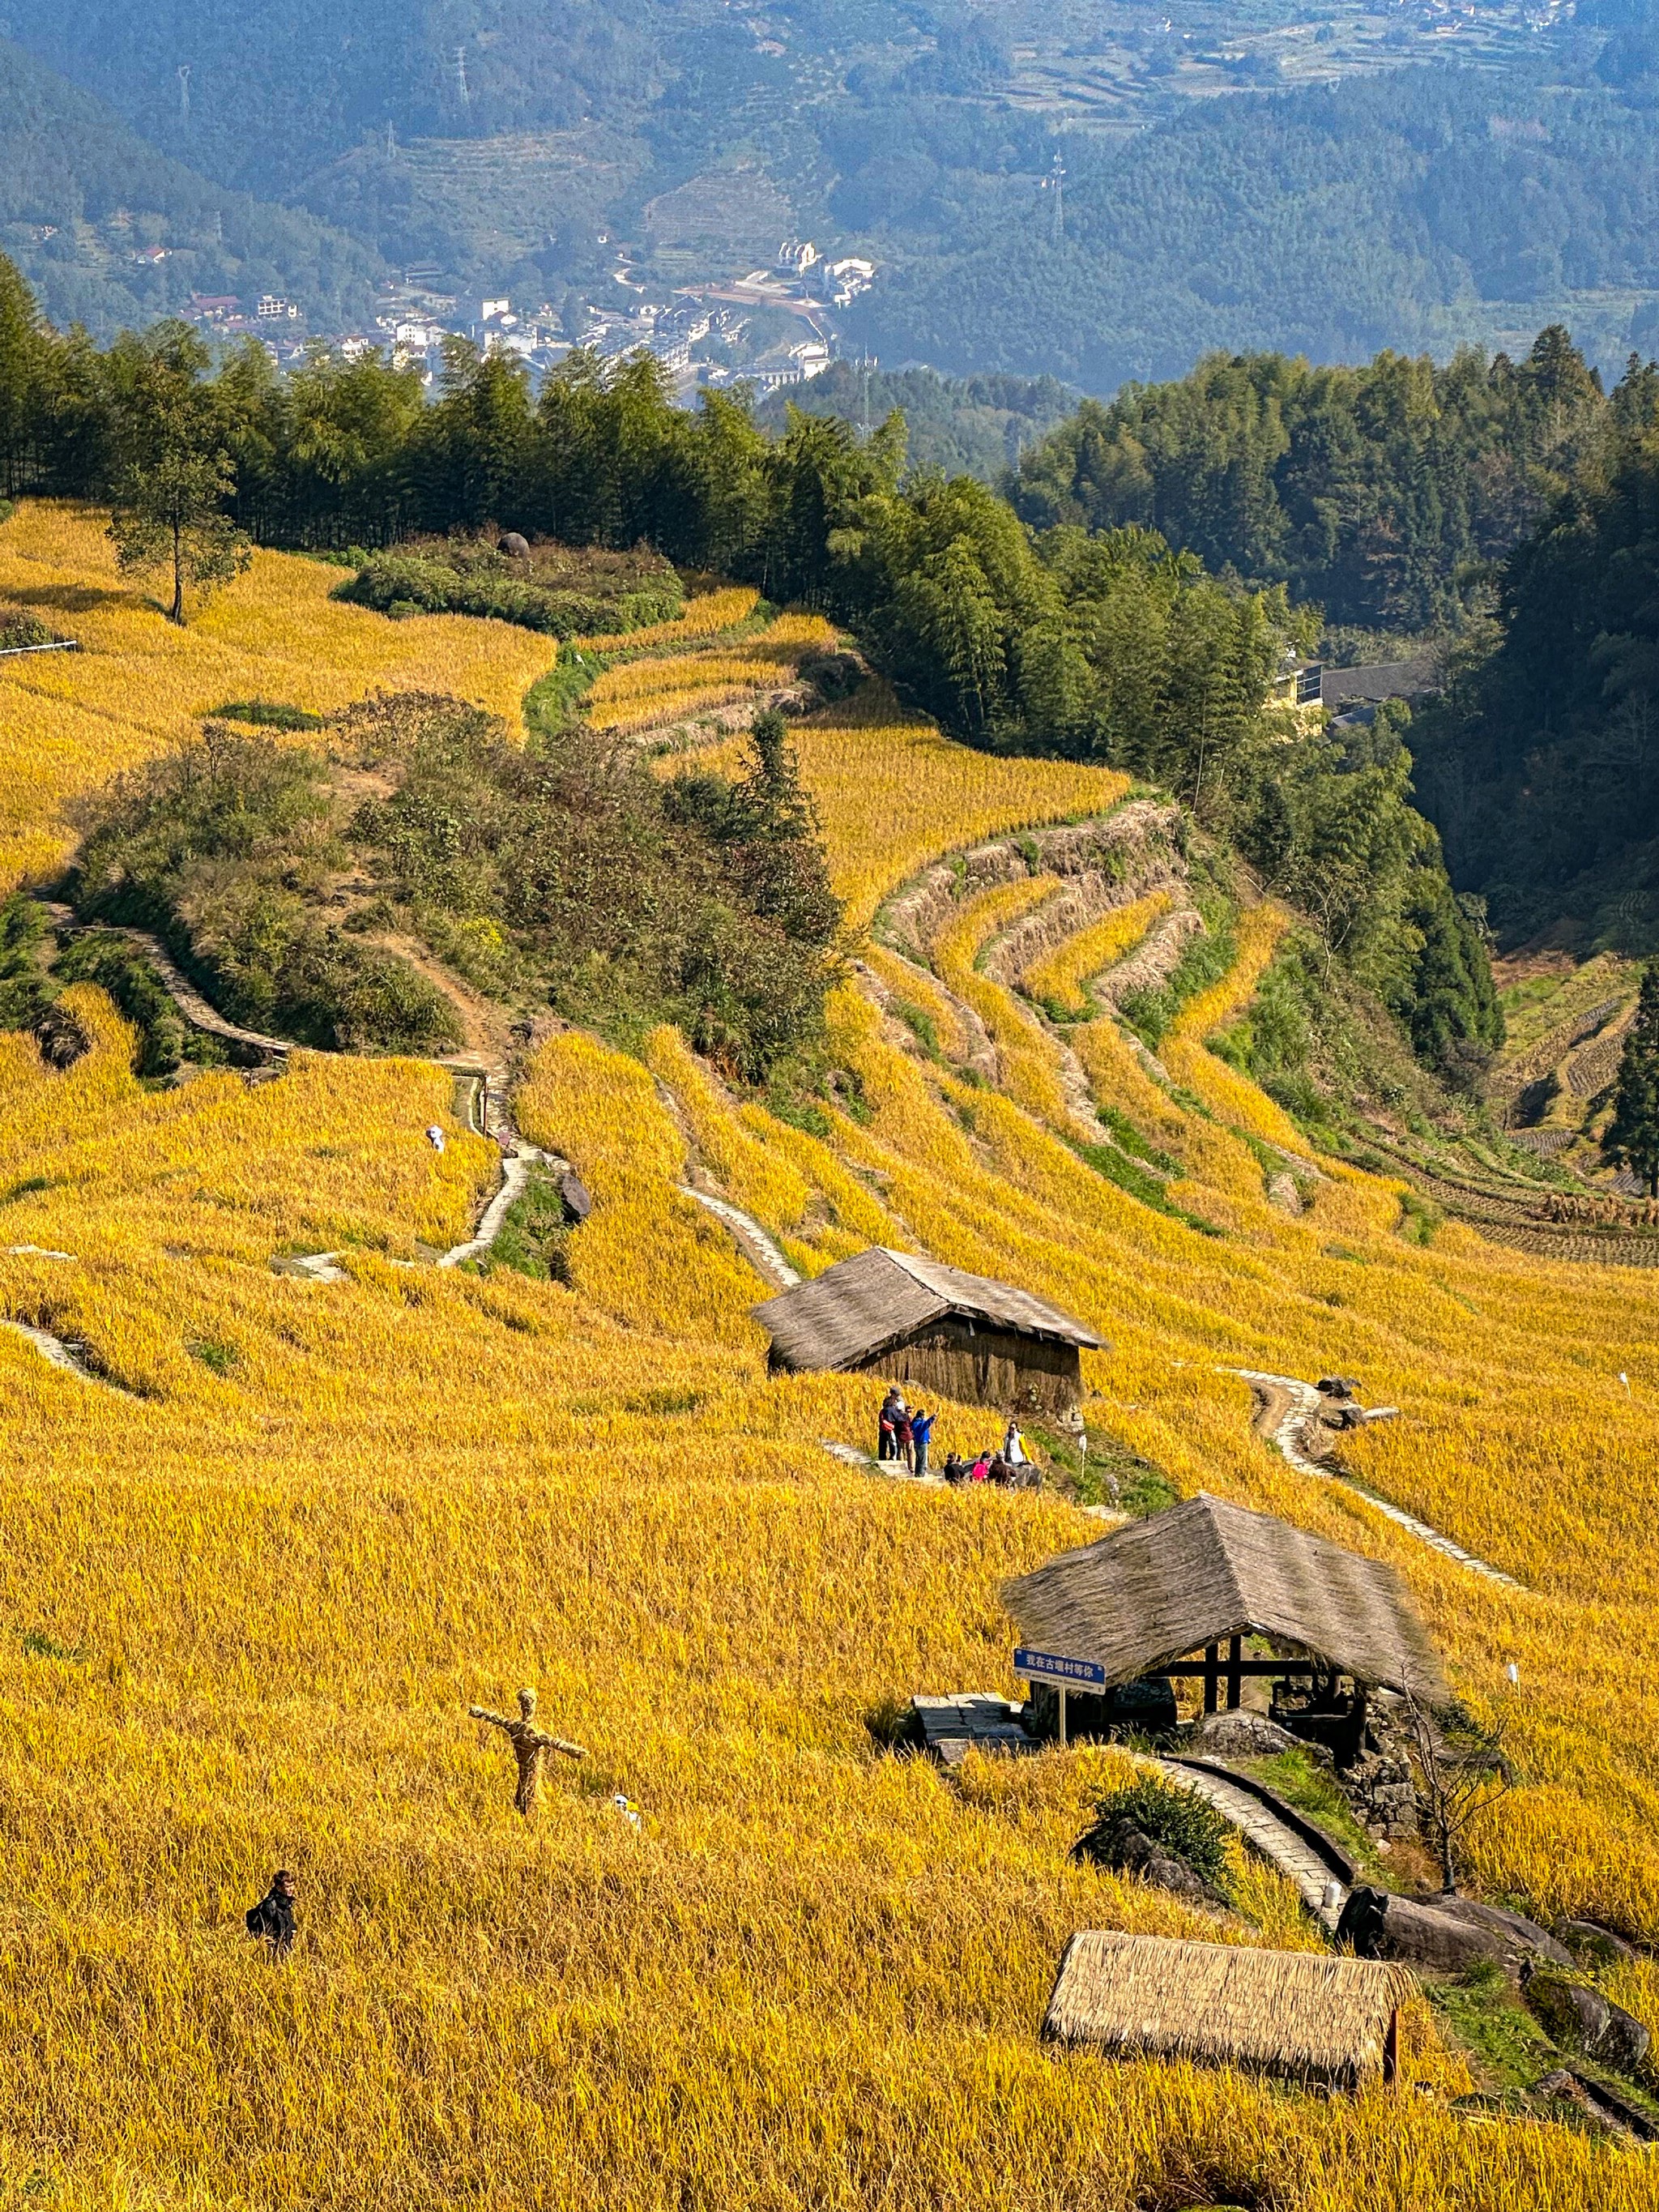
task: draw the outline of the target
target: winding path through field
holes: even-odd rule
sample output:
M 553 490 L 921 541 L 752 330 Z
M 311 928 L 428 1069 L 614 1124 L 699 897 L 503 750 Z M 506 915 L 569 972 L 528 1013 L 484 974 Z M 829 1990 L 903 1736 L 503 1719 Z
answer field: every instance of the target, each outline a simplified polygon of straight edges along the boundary
M 118 1390 L 122 1388 L 90 1367 L 76 1346 L 37 1326 L 17 1320 L 0 1320 L 0 1326 L 23 1338 L 48 1363 L 101 1389 Z
M 1314 1387 L 1296 1378 L 1238 1368 L 1221 1367 L 1216 1371 L 1237 1376 L 1249 1382 L 1261 1407 L 1254 1425 L 1297 1472 L 1328 1482 L 1341 1478 L 1309 1455 L 1304 1447 L 1305 1423 L 1320 1411 L 1321 1395 Z M 1353 1484 L 1357 1492 L 1384 1516 L 1466 1569 L 1510 1588 L 1523 1588 L 1516 1579 L 1456 1544 L 1454 1540 L 1369 1489 Z

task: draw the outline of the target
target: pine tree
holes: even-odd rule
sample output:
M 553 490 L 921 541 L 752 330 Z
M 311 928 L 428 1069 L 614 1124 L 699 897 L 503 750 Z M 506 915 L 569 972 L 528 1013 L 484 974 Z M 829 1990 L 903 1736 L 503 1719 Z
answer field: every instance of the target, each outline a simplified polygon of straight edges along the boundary
M 1603 1139 L 1604 1152 L 1615 1164 L 1629 1167 L 1645 1185 L 1650 1196 L 1659 1197 L 1659 962 L 1650 962 L 1644 967 L 1637 1016 L 1626 1038 L 1616 1089 L 1614 1115 Z

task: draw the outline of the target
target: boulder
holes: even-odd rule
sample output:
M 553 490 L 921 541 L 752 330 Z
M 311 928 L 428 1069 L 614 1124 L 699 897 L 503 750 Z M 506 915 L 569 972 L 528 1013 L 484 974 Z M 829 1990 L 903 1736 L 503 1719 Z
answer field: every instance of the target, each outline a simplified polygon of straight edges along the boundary
M 510 532 L 502 535 L 498 543 L 498 550 L 504 556 L 515 559 L 527 559 L 531 550 L 528 542 L 521 533 Z
M 1443 1893 L 1422 1901 L 1472 1927 L 1484 1929 L 1513 1947 L 1517 1961 L 1522 1956 L 1540 1959 L 1559 1966 L 1570 1966 L 1572 1959 L 1563 1945 L 1545 1929 L 1516 1912 L 1459 1895 Z
M 1373 1887 L 1359 1887 L 1350 1894 L 1337 1929 L 1338 1940 L 1349 1942 L 1360 1957 L 1395 1960 L 1443 1972 L 1459 1972 L 1482 1960 L 1493 1960 L 1511 1972 L 1517 1972 L 1523 1960 L 1536 1957 L 1555 1960 L 1562 1949 L 1545 1931 L 1520 1916 L 1452 1896 L 1415 1901 Z
M 1644 2110 L 1605 2082 L 1584 2077 L 1565 2067 L 1550 2072 L 1533 2085 L 1532 2097 L 1571 2103 L 1584 2115 L 1617 2132 L 1627 2133 L 1646 2142 L 1659 2138 L 1659 2127 Z
M 1590 1920 L 1569 1919 L 1557 1923 L 1553 1933 L 1573 1954 L 1588 1954 L 1600 1964 L 1611 1965 L 1632 1960 L 1637 1955 L 1634 1947 L 1611 1930 Z
M 1595 2114 L 1596 2110 L 1577 2078 L 1568 2069 L 1558 2068 L 1538 2080 L 1533 2086 L 1531 2094 L 1534 2097 L 1571 2103 L 1586 2113 Z
M 1646 2027 L 1595 1989 L 1557 1972 L 1544 1970 L 1529 1974 L 1522 1984 L 1526 2002 L 1555 2040 L 1619 2072 L 1633 2075 L 1644 2061 L 1652 2039 Z
M 1301 1744 L 1290 1732 L 1261 1714 L 1241 1710 L 1208 1714 L 1194 1725 L 1185 1747 L 1193 1755 L 1222 1759 L 1271 1756 L 1299 1747 L 1323 1756 L 1328 1765 L 1330 1754 L 1322 1747 Z
M 850 651 L 837 651 L 809 656 L 799 665 L 799 676 L 803 684 L 811 687 L 817 698 L 830 703 L 851 695 L 870 672 L 860 656 Z
M 1430 1908 L 1382 1890 L 1363 1886 L 1351 1891 L 1335 1931 L 1339 1941 L 1351 1943 L 1358 1957 L 1395 1960 L 1445 1972 L 1457 1972 L 1484 1959 L 1504 1956 L 1502 1948 L 1489 1934 Z

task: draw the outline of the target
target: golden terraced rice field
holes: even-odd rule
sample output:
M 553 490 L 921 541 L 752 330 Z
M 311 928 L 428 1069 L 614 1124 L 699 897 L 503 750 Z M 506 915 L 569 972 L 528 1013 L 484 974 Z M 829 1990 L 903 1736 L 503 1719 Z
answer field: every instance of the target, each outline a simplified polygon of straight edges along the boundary
M 601 673 L 587 696 L 588 715 L 594 727 L 622 735 L 787 688 L 802 659 L 834 645 L 836 634 L 822 617 L 784 615 L 736 644 L 718 644 L 681 654 L 629 659 Z
M 524 691 L 553 664 L 554 642 L 507 623 L 428 615 L 398 623 L 330 599 L 343 572 L 321 562 L 267 551 L 179 629 L 159 619 L 149 592 L 118 574 L 103 514 L 71 506 L 28 501 L 0 530 L 0 603 L 25 606 L 82 647 L 77 653 L 0 659 L 0 891 L 61 863 L 70 846 L 61 814 L 64 802 L 171 745 L 216 706 L 258 697 L 324 713 L 379 690 L 442 690 L 484 706 L 517 726 Z
M 1334 1167 L 1300 1219 L 1268 1206 L 1252 1137 L 1276 1142 L 1277 1109 L 1205 1051 L 1205 1036 L 1249 999 L 1279 918 L 1247 915 L 1236 970 L 1165 1041 L 1212 1119 L 1181 1111 L 1097 1022 L 1071 1034 L 1099 1091 L 1180 1152 L 1179 1198 L 1227 1231 L 1210 1237 L 1131 1200 L 1061 1141 L 1050 1092 L 969 1084 L 919 1055 L 851 983 L 833 1001 L 835 1040 L 864 1102 L 810 1133 L 728 1096 L 668 1030 L 641 1064 L 571 1031 L 540 1048 L 518 1098 L 525 1133 L 573 1158 L 597 1200 L 571 1247 L 572 1287 L 416 1264 L 462 1234 L 493 1173 L 490 1150 L 453 1122 L 447 1077 L 424 1064 L 300 1055 L 282 1081 L 251 1089 L 231 1073 L 146 1091 L 106 1000 L 77 994 L 94 1049 L 54 1073 L 21 1036 L 0 1037 L 0 1314 L 83 1342 L 106 1381 L 83 1382 L 0 1328 L 0 1790 L 8 1850 L 0 1920 L 0 2184 L 21 2205 L 512 2210 L 532 2204 L 853 2212 L 1103 2212 L 1249 2201 L 1285 2212 L 1623 2212 L 1656 2199 L 1646 2160 L 1555 2128 L 1451 2111 L 1465 2077 L 1417 2015 L 1407 2070 L 1427 2092 L 1325 2102 L 1188 2068 L 1049 2057 L 1034 2037 L 1060 1948 L 1080 1925 L 1213 1934 L 1176 1899 L 1066 1860 L 1120 1755 L 1096 1749 L 965 1771 L 960 1787 L 876 1750 L 865 1716 L 918 1690 L 1012 1687 L 998 1582 L 1097 1528 L 1054 1497 L 920 1491 L 850 1473 L 821 1440 L 867 1437 L 880 1385 L 834 1376 L 770 1381 L 749 1307 L 763 1291 L 717 1224 L 679 1192 L 689 1152 L 808 1269 L 878 1239 L 1028 1284 L 1095 1322 L 1113 1348 L 1088 1360 L 1096 1419 L 1177 1479 L 1267 1508 L 1399 1564 L 1472 1704 L 1510 1699 L 1524 1784 L 1477 1839 L 1489 1883 L 1659 1939 L 1659 1287 L 1646 1273 L 1542 1264 L 1449 1226 L 1426 1250 L 1400 1238 L 1395 1187 Z M 325 705 L 404 672 L 331 657 L 360 617 L 308 597 L 313 564 L 265 560 L 181 640 L 125 592 L 88 611 L 131 692 L 131 718 L 69 695 L 45 793 L 24 718 L 0 722 L 0 822 L 18 866 L 63 848 L 56 800 L 155 747 L 217 698 L 255 690 Z M 925 861 L 998 831 L 1109 809 L 1124 787 L 1109 772 L 975 757 L 902 717 L 876 686 L 796 732 L 857 925 Z M 1352 1447 L 1364 1477 L 1525 1583 L 1514 1591 L 1471 1576 L 1381 1517 L 1353 1487 L 1299 1477 L 1254 1437 L 1237 1364 L 1304 1376 L 1346 1369 L 1404 1417 Z M 556 1773 L 536 1825 L 512 1814 L 507 1755 L 465 1717 L 527 1681 L 591 1759 Z M 382 626 L 387 653 L 441 651 L 499 708 L 544 665 L 526 634 L 452 622 Z M 94 520 L 28 509 L 0 530 L 0 597 L 34 561 L 59 591 L 109 592 Z M 251 1951 L 240 1917 L 277 1863 L 300 1875 L 301 1942 L 280 1970 Z M 988 1024 L 1030 1017 L 972 963 L 1004 913 L 959 908 L 938 959 L 983 985 Z M 1255 1941 L 1310 1942 L 1288 1890 L 1259 1868 L 1243 1873 Z M 337 1250 L 344 1283 L 274 1274 L 273 1256 Z M 1633 1966 L 1617 1992 L 1659 2028 L 1659 1980 Z M 945 1408 L 939 1449 L 980 1441 L 988 1416 Z

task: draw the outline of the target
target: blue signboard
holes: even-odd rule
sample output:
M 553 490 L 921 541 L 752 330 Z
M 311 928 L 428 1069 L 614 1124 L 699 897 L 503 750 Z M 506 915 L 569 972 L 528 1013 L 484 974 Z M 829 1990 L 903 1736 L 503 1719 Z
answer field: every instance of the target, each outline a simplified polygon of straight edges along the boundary
M 1060 1686 L 1103 1691 L 1106 1686 L 1106 1670 L 1103 1665 L 1085 1660 L 1055 1655 L 1020 1647 L 1014 1651 L 1013 1668 L 1016 1674 L 1026 1680 L 1046 1682 Z

